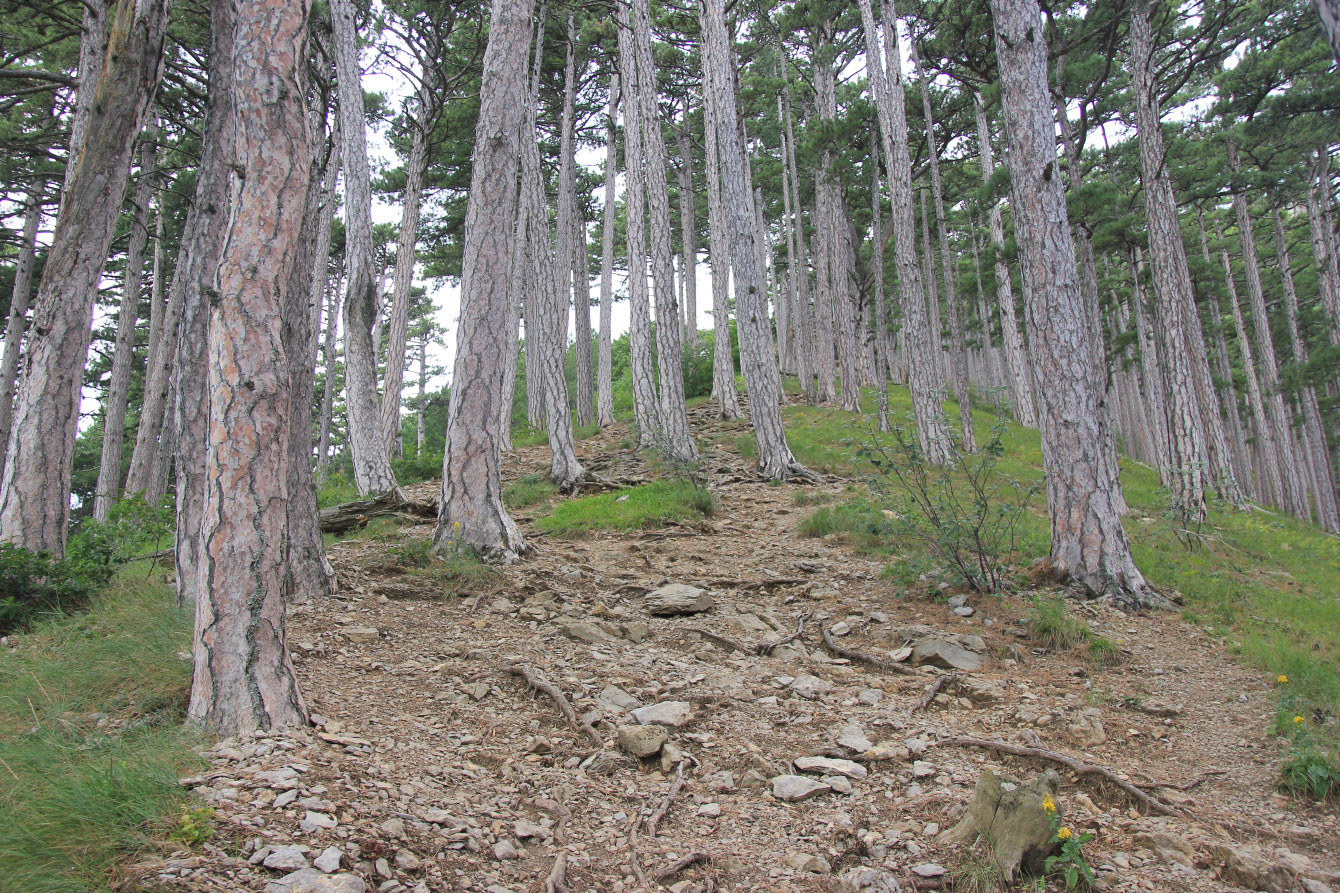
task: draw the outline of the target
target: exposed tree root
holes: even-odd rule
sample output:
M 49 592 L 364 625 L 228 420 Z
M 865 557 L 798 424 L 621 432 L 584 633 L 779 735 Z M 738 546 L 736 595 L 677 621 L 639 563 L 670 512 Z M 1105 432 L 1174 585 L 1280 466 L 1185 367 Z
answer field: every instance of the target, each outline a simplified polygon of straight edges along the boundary
M 672 876 L 696 864 L 708 864 L 711 860 L 710 854 L 702 852 L 694 852 L 680 858 L 669 865 L 655 872 L 651 878 L 654 882 L 659 883 Z
M 556 858 L 550 873 L 543 882 L 542 893 L 571 893 L 566 881 L 567 854 L 560 852 Z
M 549 696 L 572 727 L 586 736 L 598 750 L 604 748 L 604 741 L 601 735 L 591 726 L 580 720 L 567 697 L 554 685 L 535 669 L 525 664 L 512 664 L 504 668 L 507 673 L 523 678 L 530 687 Z
M 796 631 L 788 635 L 774 639 L 756 646 L 757 652 L 760 656 L 769 656 L 777 648 L 795 641 L 803 637 L 805 625 L 812 615 L 812 612 L 807 612 L 799 618 Z
M 910 708 L 909 713 L 915 713 L 928 707 L 940 691 L 957 680 L 958 676 L 956 671 L 938 675 L 927 688 L 923 696 Z
M 905 675 L 918 675 L 916 671 L 910 667 L 877 655 L 846 648 L 837 643 L 828 628 L 821 628 L 824 646 L 835 655 L 879 669 Z
M 644 829 L 648 837 L 655 837 L 660 823 L 668 813 L 675 799 L 684 786 L 685 767 L 688 761 L 681 761 L 678 765 L 675 778 L 660 805 L 644 822 Z
M 769 656 L 776 648 L 802 638 L 805 625 L 811 614 L 807 613 L 799 619 L 797 630 L 793 633 L 772 640 L 751 645 L 746 645 L 730 637 L 698 627 L 689 627 L 688 631 L 699 635 L 724 647 L 728 650 L 738 651 L 742 653 L 757 656 Z
M 1109 769 L 1084 762 L 1064 754 L 1037 747 L 1015 745 L 1000 741 L 970 737 L 956 737 L 935 742 L 930 746 L 960 746 L 979 747 L 1010 755 L 1039 759 L 1059 764 L 1079 775 L 1093 775 L 1115 786 L 1151 811 L 1161 815 L 1189 818 L 1196 818 L 1190 812 L 1152 796 L 1130 782 L 1122 779 Z

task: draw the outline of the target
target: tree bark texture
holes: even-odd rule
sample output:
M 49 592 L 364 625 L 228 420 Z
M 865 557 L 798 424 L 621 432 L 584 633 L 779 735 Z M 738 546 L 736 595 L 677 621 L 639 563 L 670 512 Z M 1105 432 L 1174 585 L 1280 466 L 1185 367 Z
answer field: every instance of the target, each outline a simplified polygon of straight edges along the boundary
M 0 480 L 0 540 L 60 556 L 64 553 L 81 384 L 89 343 L 93 305 L 125 191 L 133 146 L 161 74 L 169 0 L 120 0 L 111 23 L 106 60 L 99 78 L 87 127 L 74 169 L 67 175 L 64 196 L 34 306 L 24 372 L 19 387 L 3 476 Z
M 722 189 L 731 239 L 731 257 L 734 275 L 740 347 L 750 404 L 750 414 L 758 448 L 760 473 L 771 479 L 812 480 L 815 475 L 796 460 L 787 444 L 779 406 L 780 384 L 764 299 L 756 271 L 757 237 L 745 174 L 745 158 L 736 122 L 736 97 L 722 0 L 703 0 L 700 11 L 703 34 L 704 69 L 712 72 L 705 97 L 714 119 L 720 160 Z
M 232 131 L 226 164 L 230 171 L 230 212 L 216 274 L 217 298 L 209 307 L 208 381 L 209 413 L 203 522 L 198 534 L 203 558 L 203 596 L 196 606 L 195 668 L 188 716 L 224 736 L 303 723 L 307 719 L 290 660 L 285 633 L 285 606 L 293 587 L 289 561 L 290 384 L 281 317 L 301 254 L 303 213 L 307 210 L 312 149 L 304 100 L 307 53 L 307 5 L 297 0 L 253 0 L 236 4 L 231 114 L 223 127 Z M 309 258 L 296 278 L 303 283 L 311 273 Z M 299 298 L 305 317 L 307 289 Z
M 1027 352 L 1020 335 L 1009 270 L 1004 257 L 1004 232 L 1001 202 L 995 201 L 988 210 L 988 225 L 993 249 L 997 304 L 1001 313 L 1002 344 L 1005 354 L 1012 400 L 1017 421 L 1026 427 L 1037 427 L 1038 423 Z M 973 94 L 983 182 L 989 184 L 994 174 L 994 160 L 989 126 L 984 103 L 979 94 Z
M 950 251 L 939 164 L 939 149 L 935 133 L 928 78 L 921 72 L 915 39 L 909 43 L 914 71 L 920 86 L 927 138 L 934 210 L 939 243 L 946 308 L 950 327 L 949 375 L 960 410 L 961 448 L 973 453 L 977 448 L 973 423 L 968 377 L 965 335 L 961 321 L 953 275 L 954 263 Z
M 374 254 L 371 196 L 361 75 L 353 0 L 331 0 L 330 7 L 338 95 L 339 126 L 342 142 L 346 235 L 346 289 L 344 303 L 345 383 L 348 424 L 347 438 L 353 465 L 354 481 L 361 496 L 368 496 L 398 489 L 382 434 L 381 411 L 377 388 L 378 354 L 372 331 L 378 316 L 377 272 Z
M 696 279 L 697 258 L 695 197 L 693 183 L 693 163 L 690 130 L 688 96 L 686 91 L 683 103 L 683 124 L 676 129 L 677 145 L 680 162 L 678 176 L 681 235 L 685 329 L 684 336 L 688 344 L 695 346 L 698 342 Z
M 13 289 L 11 293 L 9 317 L 5 333 L 3 359 L 0 363 L 0 478 L 3 474 L 13 417 L 14 401 L 22 342 L 28 328 L 27 314 L 32 290 L 32 279 L 36 250 L 36 238 L 42 215 L 42 205 L 46 184 L 38 181 L 30 190 L 25 210 L 20 249 L 15 269 Z
M 865 26 L 868 65 L 875 87 L 877 111 L 884 140 L 892 208 L 896 262 L 903 315 L 903 344 L 908 357 L 909 382 L 919 443 L 928 460 L 937 465 L 949 462 L 952 454 L 952 440 L 936 388 L 934 369 L 939 348 L 938 334 L 931 329 L 916 255 L 915 220 L 912 202 L 911 166 L 901 66 L 901 53 L 898 47 L 896 10 L 892 0 L 883 0 L 884 70 L 878 63 L 880 37 L 875 27 L 868 0 L 861 0 L 863 22 Z
M 143 280 L 144 256 L 148 241 L 148 215 L 153 183 L 155 146 L 145 138 L 152 132 L 147 129 L 141 135 L 140 168 L 133 201 L 130 232 L 122 280 L 122 292 L 109 381 L 103 409 L 103 437 L 94 499 L 93 514 L 96 521 L 107 522 L 111 506 L 119 498 L 122 450 L 130 381 L 135 352 L 135 332 Z
M 164 430 L 173 447 L 176 474 L 176 540 L 175 561 L 178 606 L 194 607 L 207 598 L 201 535 L 205 507 L 207 440 L 210 430 L 210 398 L 207 359 L 211 297 L 218 294 L 216 279 L 225 228 L 230 220 L 228 166 L 232 158 L 233 83 L 234 3 L 218 2 L 211 7 L 211 39 L 208 82 L 210 87 L 196 191 L 176 267 L 169 306 L 178 292 L 181 315 L 171 382 L 171 430 Z M 159 453 L 165 453 L 168 445 L 160 442 Z
M 1147 3 L 1139 0 L 1131 7 L 1131 70 L 1135 104 L 1155 297 L 1156 335 L 1161 341 L 1165 397 L 1169 429 L 1169 481 L 1173 506 L 1187 523 L 1195 526 L 1206 519 L 1205 481 L 1210 459 L 1196 387 L 1189 325 L 1198 323 L 1185 309 L 1194 306 L 1190 278 L 1161 130 L 1160 117 L 1152 72 L 1154 48 Z
M 1097 395 L 1093 393 L 1089 367 L 1090 350 L 1063 187 L 1056 170 L 1055 130 L 1047 84 L 1047 49 L 1043 38 L 1041 13 L 1036 0 L 991 0 L 1007 138 L 1015 223 L 1025 284 L 1025 306 L 1032 351 L 1049 386 L 1039 391 L 1042 445 L 1052 531 L 1051 562 L 1054 570 L 1094 594 L 1110 596 L 1126 604 L 1148 604 L 1160 601 L 1134 564 L 1113 493 L 1121 488 L 1119 472 L 1101 446 Z
M 440 552 L 467 547 L 495 561 L 512 562 L 528 548 L 502 502 L 500 433 L 504 370 L 509 334 L 496 322 L 506 317 L 510 299 L 508 262 L 515 225 L 517 201 L 517 177 L 524 109 L 517 96 L 527 95 L 526 73 L 533 4 L 530 0 L 494 0 L 490 17 L 489 40 L 484 59 L 462 262 L 461 307 L 446 436 L 442 494 L 434 542 Z
M 428 133 L 436 116 L 438 97 L 431 73 L 426 71 L 422 73 L 423 83 L 420 87 L 412 127 L 411 149 L 406 165 L 406 181 L 393 281 L 392 303 L 387 330 L 386 362 L 383 386 L 380 426 L 382 446 L 389 460 L 400 431 L 401 393 L 406 362 L 409 318 L 423 178 L 427 167 Z
M 659 441 L 661 423 L 650 348 L 651 326 L 647 270 L 647 211 L 645 179 L 642 173 L 644 165 L 642 111 L 639 95 L 639 77 L 630 10 L 620 5 L 618 12 L 618 46 L 620 74 L 625 94 L 624 115 L 625 165 L 626 176 L 625 201 L 630 317 L 630 358 L 635 419 L 639 448 L 656 447 Z
M 718 149 L 719 113 L 709 97 L 715 75 L 704 56 L 703 63 L 705 169 L 709 209 L 709 244 L 714 332 L 712 396 L 717 405 L 717 416 L 721 421 L 743 417 L 735 384 L 735 370 L 729 324 L 730 312 L 731 248 L 722 189 L 721 155 Z
M 602 428 L 614 424 L 612 385 L 612 309 L 613 301 L 614 233 L 616 218 L 617 140 L 616 135 L 617 112 L 620 87 L 619 75 L 615 71 L 610 78 L 608 113 L 606 124 L 606 149 L 604 195 L 602 226 L 602 251 L 599 319 L 599 339 L 597 353 L 597 422 Z

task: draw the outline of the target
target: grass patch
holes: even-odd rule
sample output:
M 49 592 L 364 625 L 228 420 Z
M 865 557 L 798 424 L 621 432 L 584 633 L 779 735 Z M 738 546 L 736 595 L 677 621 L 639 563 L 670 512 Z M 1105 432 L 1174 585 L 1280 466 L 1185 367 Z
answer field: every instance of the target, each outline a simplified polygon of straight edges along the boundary
M 503 491 L 503 501 L 506 507 L 514 510 L 528 507 L 551 498 L 557 494 L 557 486 L 543 474 L 532 474 L 521 478 L 506 486 Z
M 1034 596 L 1027 624 L 1041 647 L 1054 652 L 1080 651 L 1085 659 L 1094 666 L 1100 668 L 1114 665 L 1120 658 L 1120 650 L 1117 644 L 1104 636 L 1096 634 L 1084 621 L 1070 614 L 1063 599 L 1051 596 Z
M 319 508 L 326 508 L 357 500 L 360 496 L 355 483 L 341 472 L 337 471 L 329 475 L 325 482 L 318 487 L 317 499 Z
M 851 544 L 864 554 L 886 554 L 890 552 L 895 531 L 894 520 L 879 507 L 860 497 L 837 505 L 820 508 L 803 521 L 798 529 L 800 535 L 809 538 L 831 538 Z
M 834 494 L 816 489 L 796 489 L 792 495 L 792 504 L 798 507 L 805 507 L 829 504 L 834 501 Z
M 179 829 L 190 796 L 176 779 L 199 762 L 189 749 L 196 736 L 182 725 L 192 664 L 177 654 L 189 645 L 191 617 L 176 608 L 173 588 L 159 580 L 145 582 L 146 568 L 138 563 L 124 568 L 107 591 L 95 596 L 86 614 L 39 623 L 30 634 L 15 636 L 16 651 L 0 655 L 0 787 L 0 890 L 51 893 L 107 889 L 123 859 Z M 197 815 L 188 836 L 199 838 L 204 817 Z
M 678 480 L 660 480 L 622 491 L 613 491 L 566 501 L 557 506 L 550 515 L 536 521 L 535 526 L 540 530 L 560 536 L 579 536 L 598 530 L 629 531 L 660 527 L 670 523 L 710 517 L 716 509 L 716 499 L 706 488 L 688 481 Z

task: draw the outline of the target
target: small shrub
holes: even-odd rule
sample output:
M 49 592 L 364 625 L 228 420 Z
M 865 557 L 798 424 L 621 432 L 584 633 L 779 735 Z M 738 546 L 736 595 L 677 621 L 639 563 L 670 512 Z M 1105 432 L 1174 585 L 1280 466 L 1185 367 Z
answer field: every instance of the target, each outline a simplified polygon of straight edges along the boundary
M 809 538 L 836 537 L 852 544 L 865 553 L 885 551 L 896 534 L 896 517 L 865 499 L 858 498 L 835 506 L 820 508 L 803 521 L 797 530 L 800 535 Z
M 805 507 L 817 505 L 825 505 L 833 501 L 833 494 L 824 491 L 805 489 L 798 489 L 792 493 L 792 504 L 798 507 Z
M 214 809 L 209 807 L 191 807 L 183 805 L 181 811 L 176 820 L 175 826 L 169 835 L 170 839 L 191 848 L 196 848 L 213 836 L 213 828 L 210 821 L 215 813 Z
M 392 466 L 397 482 L 402 485 L 407 485 L 440 477 L 443 467 L 443 454 L 426 454 L 421 456 L 413 456 L 392 460 Z
M 542 474 L 532 474 L 524 477 L 506 486 L 503 491 L 503 501 L 508 509 L 521 509 L 546 500 L 557 494 L 557 486 Z
M 68 613 L 85 608 L 97 592 L 107 584 L 115 569 L 110 561 L 94 557 L 91 553 L 77 560 L 55 561 L 47 553 L 36 553 L 8 543 L 0 545 L 0 633 L 27 626 L 42 618 Z
M 1120 658 L 1120 649 L 1114 642 L 1104 636 L 1098 635 L 1091 635 L 1088 639 L 1086 646 L 1086 657 L 1090 664 L 1099 668 L 1108 667 L 1118 662 Z
M 1004 452 L 1003 440 L 1007 426 L 1003 417 L 998 417 L 989 438 L 976 453 L 965 454 L 955 438 L 949 463 L 935 466 L 925 458 L 913 429 L 895 425 L 890 433 L 891 445 L 872 437 L 856 454 L 869 461 L 879 475 L 878 485 L 901 521 L 897 532 L 927 547 L 950 571 L 955 573 L 975 592 L 994 592 L 1007 586 L 1006 560 L 1015 549 L 1017 528 L 1040 484 L 1026 485 L 999 472 L 998 464 Z
M 1340 764 L 1312 742 L 1308 742 L 1301 747 L 1295 749 L 1292 755 L 1282 766 L 1278 786 L 1283 791 L 1323 801 L 1340 795 Z
M 320 508 L 326 508 L 359 499 L 358 490 L 354 483 L 345 476 L 343 472 L 337 471 L 330 474 L 324 482 L 318 487 L 318 504 Z
M 433 560 L 432 541 L 427 539 L 420 540 L 406 540 L 392 546 L 388 551 L 397 563 L 405 567 L 419 569 L 428 567 Z

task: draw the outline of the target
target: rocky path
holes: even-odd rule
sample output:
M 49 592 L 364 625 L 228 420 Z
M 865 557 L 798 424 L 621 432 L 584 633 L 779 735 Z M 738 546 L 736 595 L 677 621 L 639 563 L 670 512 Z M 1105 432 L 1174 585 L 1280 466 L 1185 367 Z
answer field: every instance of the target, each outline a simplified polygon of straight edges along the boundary
M 960 818 L 986 768 L 1030 779 L 1047 764 L 936 742 L 962 735 L 1039 745 L 1111 768 L 1162 797 L 1195 818 L 1148 816 L 1115 787 L 1062 773 L 1059 801 L 1069 827 L 1096 835 L 1084 849 L 1105 890 L 1340 890 L 1340 826 L 1335 815 L 1283 799 L 1272 789 L 1278 758 L 1268 680 L 1234 662 L 1219 642 L 1174 616 L 1130 617 L 1102 607 L 1083 608 L 1091 627 L 1123 645 L 1119 663 L 1096 671 L 1074 655 L 1042 653 L 1028 637 L 1026 596 L 974 599 L 967 617 L 938 601 L 901 599 L 881 577 L 883 566 L 835 543 L 800 538 L 795 529 L 811 510 L 793 505 L 793 488 L 754 481 L 738 454 L 714 445 L 704 459 L 721 509 L 705 524 L 571 541 L 537 536 L 525 510 L 519 516 L 539 554 L 470 596 L 445 598 L 430 574 L 406 572 L 396 550 L 431 535 L 431 524 L 398 528 L 394 536 L 342 542 L 330 551 L 343 588 L 337 600 L 292 609 L 290 639 L 315 728 L 221 743 L 210 751 L 210 770 L 188 782 L 215 810 L 216 836 L 199 851 L 142 865 L 137 882 L 148 888 L 185 890 L 366 891 L 789 891 L 949 889 L 963 853 L 936 838 Z M 924 710 L 913 710 L 942 669 L 928 664 L 900 674 L 837 659 L 821 646 L 820 628 L 832 629 L 842 647 L 889 656 L 910 645 L 933 662 L 963 667 Z M 611 477 L 655 474 L 619 450 L 614 431 L 580 445 L 582 457 Z M 510 669 L 523 664 L 564 694 L 601 746 Z M 662 615 L 649 591 L 681 583 L 709 593 L 668 593 L 701 613 Z M 735 650 L 698 630 L 749 646 L 787 637 L 806 618 L 805 635 L 762 656 Z M 509 457 L 509 477 L 545 470 L 548 452 L 540 446 Z M 840 499 L 843 481 L 817 485 Z

